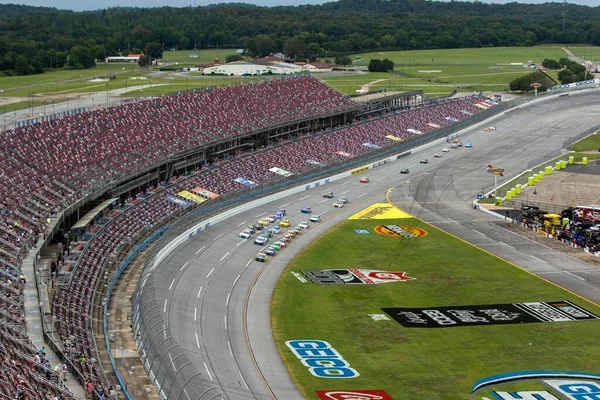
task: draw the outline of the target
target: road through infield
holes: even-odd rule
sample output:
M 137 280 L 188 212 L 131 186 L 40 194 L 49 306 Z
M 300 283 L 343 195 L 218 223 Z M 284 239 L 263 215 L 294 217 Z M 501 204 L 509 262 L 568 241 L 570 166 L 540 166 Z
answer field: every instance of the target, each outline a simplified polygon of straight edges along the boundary
M 363 390 L 362 399 L 478 399 L 531 398 L 522 396 L 543 393 L 530 399 L 568 399 L 555 390 L 550 379 L 525 380 L 493 379 L 483 382 L 477 395 L 471 396 L 475 383 L 489 377 L 526 371 L 546 371 L 599 373 L 597 360 L 600 355 L 596 332 L 600 327 L 600 308 L 568 292 L 384 203 L 368 207 L 326 233 L 301 252 L 287 267 L 274 292 L 271 307 L 271 323 L 278 350 L 293 379 L 307 399 L 342 399 L 345 393 Z M 532 391 L 527 393 L 506 397 L 513 391 Z

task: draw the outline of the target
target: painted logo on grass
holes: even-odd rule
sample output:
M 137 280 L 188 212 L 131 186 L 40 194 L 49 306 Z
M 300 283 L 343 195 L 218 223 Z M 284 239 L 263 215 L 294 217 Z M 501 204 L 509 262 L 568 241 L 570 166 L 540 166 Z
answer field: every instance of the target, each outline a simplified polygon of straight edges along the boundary
M 596 320 L 600 318 L 592 313 L 568 301 L 557 301 L 553 302 L 536 302 L 503 304 L 458 306 L 427 308 L 382 308 L 382 310 L 399 323 L 405 327 L 412 327 L 431 328 L 484 325 L 512 324 L 550 322 L 562 322 L 592 320 Z
M 393 398 L 383 390 L 317 390 L 316 393 L 321 400 L 393 400 Z
M 383 225 L 381 226 L 377 226 L 373 229 L 381 235 L 389 237 L 404 238 L 413 238 L 422 237 L 428 234 L 424 229 L 409 226 L 389 225 Z
M 286 345 L 302 363 L 304 366 L 308 367 L 309 371 L 313 376 L 321 378 L 354 378 L 360 375 L 356 370 L 350 367 L 350 365 L 328 342 L 319 340 L 291 340 L 286 342 Z
M 376 284 L 408 281 L 417 279 L 405 275 L 405 272 L 396 272 L 372 270 L 352 269 L 330 269 L 326 270 L 301 270 L 300 272 L 306 276 L 312 283 L 319 284 Z
M 489 392 L 494 398 L 504 400 L 511 400 L 515 399 L 528 400 L 596 400 L 600 399 L 600 374 L 554 370 L 535 370 L 531 371 L 523 371 L 500 374 L 482 379 L 476 382 L 471 390 L 473 394 L 485 389 L 486 387 L 495 386 L 503 384 L 513 384 L 520 381 L 526 381 L 534 379 L 541 379 L 543 383 L 549 390 L 526 390 L 514 392 L 510 392 L 497 390 L 490 390 Z M 487 396 L 480 393 L 478 398 L 487 399 Z
M 353 220 L 378 219 L 400 219 L 411 218 L 411 215 L 403 211 L 388 203 L 376 203 L 364 209 L 348 218 L 348 219 Z

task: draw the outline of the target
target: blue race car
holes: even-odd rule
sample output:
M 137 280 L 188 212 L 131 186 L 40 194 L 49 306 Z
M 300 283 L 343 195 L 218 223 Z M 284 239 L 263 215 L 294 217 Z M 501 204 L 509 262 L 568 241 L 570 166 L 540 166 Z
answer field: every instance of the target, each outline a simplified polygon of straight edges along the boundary
M 275 234 L 277 234 L 281 231 L 281 227 L 277 225 L 276 225 L 272 227 L 268 230 Z
M 470 143 L 468 143 L 464 146 L 467 148 L 472 148 L 472 144 Z
M 312 208 L 307 206 L 306 206 L 301 209 L 301 212 L 306 214 L 308 213 L 312 213 Z
M 262 250 L 262 253 L 266 254 L 270 256 L 275 256 L 277 251 L 269 247 L 267 247 Z

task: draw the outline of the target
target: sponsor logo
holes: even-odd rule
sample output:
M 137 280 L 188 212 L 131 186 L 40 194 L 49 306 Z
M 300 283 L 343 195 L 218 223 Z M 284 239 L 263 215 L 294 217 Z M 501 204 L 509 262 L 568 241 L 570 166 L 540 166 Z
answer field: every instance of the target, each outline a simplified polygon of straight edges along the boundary
M 360 220 L 369 219 L 400 219 L 411 218 L 410 215 L 388 203 L 376 203 L 357 213 L 348 218 L 351 220 L 356 219 Z
M 522 391 L 512 392 L 494 391 L 490 391 L 494 399 L 505 400 L 560 400 L 548 391 Z
M 597 382 L 576 380 L 544 380 L 543 382 L 560 395 L 564 396 L 565 399 L 572 400 L 600 400 L 600 386 Z
M 561 322 L 591 320 L 596 320 L 600 317 L 568 301 L 556 301 L 554 302 L 536 302 L 486 305 L 438 307 L 434 308 L 382 308 L 383 311 L 403 326 L 428 328 L 485 325 L 511 324 L 549 322 Z
M 600 380 L 600 374 L 595 374 L 583 372 L 578 372 L 554 370 L 534 370 L 530 371 L 522 371 L 500 374 L 485 378 L 478 381 L 472 386 L 472 394 L 486 387 L 526 380 L 539 379 L 560 379 L 564 382 L 565 379 L 572 380 L 579 379 L 594 380 L 596 381 Z M 589 383 L 589 381 L 585 381 L 584 382 Z
M 374 163 L 372 166 L 374 168 L 385 164 L 392 161 L 391 158 L 389 158 L 384 160 L 383 160 L 379 162 Z
M 377 284 L 415 280 L 415 278 L 406 276 L 404 272 L 393 272 L 373 270 L 351 269 L 331 269 L 327 270 L 301 270 L 300 272 L 305 275 L 308 280 L 316 284 Z
M 303 283 L 307 283 L 307 280 L 298 273 L 294 271 L 292 271 L 291 274 L 296 277 L 299 281 Z
M 399 159 L 407 156 L 411 154 L 411 151 L 410 151 L 403 153 L 396 156 L 396 159 Z
M 316 393 L 320 400 L 393 400 L 393 398 L 383 390 L 317 390 Z
M 372 318 L 375 321 L 390 321 L 390 317 L 389 319 L 385 314 L 368 314 L 368 316 Z
M 505 169 L 495 166 L 490 165 L 492 164 L 488 164 L 487 168 L 487 172 L 490 173 L 492 173 L 494 175 L 498 175 L 502 177 L 504 176 Z
M 408 226 L 390 225 L 384 225 L 382 226 L 377 226 L 373 229 L 381 235 L 389 237 L 415 238 L 420 237 L 427 235 L 427 232 L 423 229 L 415 227 Z
M 308 367 L 309 371 L 313 376 L 321 378 L 354 378 L 360 375 L 357 371 L 350 367 L 350 365 L 328 342 L 319 340 L 291 340 L 286 342 L 286 345 L 302 363 L 304 366 Z
M 353 230 L 356 234 L 370 234 L 370 231 L 362 229 L 357 229 Z
M 368 165 L 367 167 L 360 168 L 355 170 L 351 171 L 351 175 L 353 175 L 357 174 L 361 172 L 363 172 L 369 169 Z

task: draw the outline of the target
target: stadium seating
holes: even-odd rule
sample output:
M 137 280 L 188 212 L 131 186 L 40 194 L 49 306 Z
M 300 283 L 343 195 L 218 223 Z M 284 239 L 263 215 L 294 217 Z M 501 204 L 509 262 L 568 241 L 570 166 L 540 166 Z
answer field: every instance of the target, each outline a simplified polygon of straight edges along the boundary
M 81 197 L 83 192 L 124 176 L 156 161 L 193 147 L 285 122 L 353 108 L 355 103 L 312 78 L 303 76 L 257 84 L 237 86 L 140 102 L 84 113 L 4 132 L 4 141 L 0 145 L 0 193 L 2 201 L 0 224 L 0 397 L 13 397 L 24 391 L 32 398 L 44 398 L 66 392 L 46 365 L 35 360 L 36 348 L 26 339 L 23 306 L 23 286 L 19 279 L 21 263 L 27 252 L 47 230 L 50 218 Z M 341 160 L 340 150 L 354 156 L 394 143 L 386 135 L 404 139 L 414 136 L 408 129 L 424 132 L 450 124 L 448 117 L 458 121 L 483 110 L 472 105 L 483 100 L 476 98 L 425 107 L 323 132 L 315 133 L 252 153 L 224 160 L 201 170 L 188 180 L 172 179 L 176 184 L 163 191 L 160 185 L 154 190 L 126 200 L 123 206 L 111 212 L 102 225 L 87 234 L 61 263 L 61 272 L 72 274 L 68 287 L 57 290 L 52 308 L 62 338 L 74 338 L 65 353 L 85 379 L 106 386 L 99 369 L 89 326 L 91 299 L 106 260 L 124 246 L 135 241 L 180 211 L 180 207 L 164 198 L 167 193 L 174 194 L 199 186 L 221 195 L 245 189 L 236 177 L 259 183 L 273 182 L 283 177 L 268 170 L 274 166 L 298 174 L 315 166 L 307 161 L 327 164 Z M 14 382 L 19 370 L 24 382 Z

